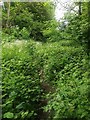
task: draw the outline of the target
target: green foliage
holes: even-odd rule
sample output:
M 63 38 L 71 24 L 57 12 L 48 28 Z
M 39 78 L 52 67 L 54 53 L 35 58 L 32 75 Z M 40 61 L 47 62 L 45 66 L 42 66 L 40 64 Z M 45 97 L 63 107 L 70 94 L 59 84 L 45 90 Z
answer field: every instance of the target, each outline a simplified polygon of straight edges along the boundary
M 90 113 L 90 108 L 87 106 L 90 106 L 90 103 L 87 95 L 89 90 L 88 87 L 88 79 L 89 81 L 88 77 L 89 71 L 87 72 L 86 64 L 84 63 L 83 63 L 85 59 L 82 59 L 82 61 L 78 61 L 78 59 L 72 58 L 72 61 L 65 65 L 64 68 L 57 73 L 52 77 L 53 81 L 55 82 L 56 90 L 54 94 L 48 96 L 51 98 L 47 105 L 45 109 L 48 110 L 52 110 L 51 119 L 58 119 L 62 120 L 67 119 L 67 120 L 76 119 L 80 119 L 89 120 L 90 118 L 89 111 Z M 56 78 L 55 76 L 56 74 Z
M 24 39 L 29 39 L 29 34 L 28 30 L 24 27 L 23 28 L 19 33 L 19 37 L 21 34 L 21 38 Z
M 87 106 L 90 106 L 90 103 L 88 98 L 88 94 L 89 90 L 88 85 L 89 80 L 88 76 L 89 74 L 88 63 L 87 59 L 88 57 L 83 49 L 83 47 L 76 47 L 69 42 L 71 41 L 67 41 L 68 44 L 66 44 L 65 41 L 60 41 L 60 42 L 45 44 L 42 49 L 41 47 L 39 53 L 42 54 L 43 58 L 44 66 L 44 80 L 48 82 L 51 86 L 52 84 L 56 90 L 55 91 L 52 95 L 52 93 L 48 95 L 48 100 L 49 98 L 48 105 L 45 107 L 44 107 L 46 111 L 51 111 L 50 116 L 50 120 L 56 119 L 57 120 L 62 119 L 60 120 L 69 119 L 67 120 L 74 119 L 80 119 L 89 120 L 90 118 L 90 114 L 89 116 L 90 108 Z M 68 48 L 67 46 L 68 45 Z
M 43 32 L 42 34 L 44 23 L 45 21 L 49 21 L 52 20 L 53 16 L 53 8 L 54 10 L 52 3 L 46 2 L 20 2 L 22 3 L 18 2 L 11 2 L 10 5 L 10 14 L 8 19 L 7 15 L 8 16 L 7 12 L 8 10 L 8 5 L 5 1 L 4 6 L 4 8 L 2 12 L 2 28 L 3 32 L 4 32 L 15 37 L 16 38 L 20 39 L 20 38 L 24 39 L 28 39 L 31 38 L 35 40 L 42 41 L 44 41 L 45 40 L 43 36 Z M 7 26 L 7 22 L 8 20 L 8 24 Z M 21 33 L 21 37 L 20 35 Z
M 58 22 L 57 24 L 56 20 L 52 20 L 50 21 L 46 21 L 44 26 L 43 33 L 44 38 L 45 37 L 47 42 L 56 42 L 57 40 L 57 42 L 61 40 L 62 39 L 61 36 L 60 31 L 58 29 Z
M 75 14 L 75 12 L 71 13 L 73 12 L 67 12 L 65 16 L 64 20 L 68 21 L 68 25 L 67 26 L 64 30 L 66 32 L 71 34 L 71 38 L 79 44 L 84 45 L 82 46 L 86 47 L 87 54 L 89 54 L 90 48 L 90 39 L 89 35 L 90 31 L 90 17 L 89 12 L 90 14 L 90 8 L 89 10 L 90 6 L 90 3 L 88 2 L 80 2 L 82 3 L 76 2 L 76 7 L 78 4 L 78 8 L 80 3 L 81 5 L 81 13 L 79 14 Z M 77 11 L 80 12 L 80 10 Z
M 28 46 L 25 44 L 19 43 L 19 47 L 17 42 L 16 45 L 10 43 L 9 46 L 7 43 L 3 48 L 3 59 L 2 57 L 3 63 L 2 67 L 3 73 L 2 77 L 3 81 L 2 83 L 3 85 L 3 116 L 4 118 L 23 119 L 34 119 L 37 114 L 38 108 L 38 103 L 41 96 L 40 97 L 41 93 L 40 82 L 38 74 L 40 67 L 40 62 L 38 57 L 35 51 L 34 43 L 32 43 L 28 44 Z
M 23 119 L 33 119 L 33 120 L 37 119 L 38 113 L 42 106 L 40 106 L 40 101 L 42 98 L 46 98 L 47 100 L 47 96 L 44 92 L 41 85 L 41 81 L 43 81 L 50 84 L 55 89 L 53 93 L 49 94 L 48 95 L 48 104 L 41 109 L 43 109 L 47 110 L 45 111 L 50 111 L 49 117 L 53 120 L 54 119 L 61 119 L 61 120 L 66 118 L 70 120 L 71 118 L 89 120 L 90 118 L 89 114 L 90 110 L 89 106 L 90 104 L 87 97 L 89 91 L 88 86 L 89 79 L 88 81 L 89 70 L 87 64 L 88 64 L 87 57 L 84 50 L 83 51 L 83 47 L 75 47 L 71 41 L 67 41 L 67 43 L 64 41 L 42 44 L 39 42 L 35 43 L 35 42 L 16 41 L 16 42 L 9 43 L 5 43 L 3 46 L 3 58 L 2 56 L 3 63 L 2 67 L 3 73 L 2 80 L 3 78 L 3 116 L 4 118 Z M 43 73 L 40 72 L 43 71 Z
M 90 86 L 89 79 L 90 74 L 89 65 L 89 58 L 85 51 L 84 44 L 88 43 L 89 40 L 86 34 L 88 33 L 88 18 L 82 19 L 87 15 L 88 7 L 86 2 L 82 4 L 83 9 L 81 10 L 83 11 L 81 16 L 77 15 L 76 16 L 72 13 L 67 13 L 67 14 L 62 22 L 56 22 L 55 18 L 52 21 L 53 15 L 52 13 L 53 9 L 51 3 L 45 2 L 18 3 L 10 2 L 10 15 L 8 21 L 8 28 L 7 25 L 7 3 L 5 3 L 5 9 L 3 9 L 2 15 L 3 19 L 2 24 L 3 29 L 2 38 L 3 38 L 2 45 L 2 92 L 3 106 L 2 104 L 3 110 L 3 119 L 13 120 L 17 119 L 26 120 L 33 120 L 44 119 L 47 111 L 47 120 L 89 120 L 90 118 L 90 95 L 89 84 Z M 69 22 L 65 26 L 65 20 Z M 79 45 L 83 43 L 83 46 Z M 35 40 L 37 41 L 32 41 L 32 39 Z M 45 42 L 44 44 L 41 42 Z
M 13 113 L 8 112 L 4 114 L 4 118 L 13 118 Z

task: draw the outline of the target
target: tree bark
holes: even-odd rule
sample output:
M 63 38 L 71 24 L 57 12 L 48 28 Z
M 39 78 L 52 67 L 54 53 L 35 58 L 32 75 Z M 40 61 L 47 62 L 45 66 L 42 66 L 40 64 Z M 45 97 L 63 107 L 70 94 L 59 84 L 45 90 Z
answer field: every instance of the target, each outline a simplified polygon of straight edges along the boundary
M 88 55 L 90 55 L 90 0 L 88 3 L 88 30 L 87 39 L 88 39 L 87 43 Z
M 79 3 L 79 7 L 78 14 L 81 15 L 82 15 L 82 9 L 81 4 L 82 6 L 81 0 Z
M 10 0 L 8 0 L 7 3 L 8 4 L 7 9 L 7 20 L 6 27 L 9 27 L 9 23 L 10 13 Z

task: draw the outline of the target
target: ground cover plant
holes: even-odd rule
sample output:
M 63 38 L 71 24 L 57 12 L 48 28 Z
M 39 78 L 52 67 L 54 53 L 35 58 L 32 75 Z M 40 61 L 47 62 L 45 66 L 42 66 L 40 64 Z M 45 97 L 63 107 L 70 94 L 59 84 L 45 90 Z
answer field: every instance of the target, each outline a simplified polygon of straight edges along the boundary
M 88 120 L 89 116 L 89 102 L 87 97 L 88 85 L 88 76 L 89 72 L 88 71 L 87 62 L 85 58 L 85 56 L 87 57 L 84 52 L 82 47 L 80 48 L 68 47 L 66 46 L 62 47 L 62 45 L 54 43 L 46 45 L 39 44 L 31 42 L 29 43 L 20 41 L 19 45 L 14 43 L 12 45 L 11 43 L 3 45 L 3 67 L 2 65 L 3 73 L 3 77 L 2 75 L 3 81 L 3 108 L 4 118 L 19 119 L 35 119 L 37 116 L 39 110 L 41 106 L 40 107 L 40 102 L 42 99 L 49 99 L 44 109 L 48 111 L 49 110 L 51 111 L 50 116 L 51 119 L 62 119 L 67 118 L 72 120 L 73 116 L 78 119 L 81 118 Z M 50 85 L 49 88 L 49 92 L 47 86 L 43 90 L 43 86 L 42 83 Z M 50 88 L 50 86 L 51 86 L 55 89 L 54 90 Z M 47 93 L 51 92 L 51 94 Z M 53 110 L 53 114 L 51 114 L 52 112 Z M 47 97 L 48 94 L 48 98 Z

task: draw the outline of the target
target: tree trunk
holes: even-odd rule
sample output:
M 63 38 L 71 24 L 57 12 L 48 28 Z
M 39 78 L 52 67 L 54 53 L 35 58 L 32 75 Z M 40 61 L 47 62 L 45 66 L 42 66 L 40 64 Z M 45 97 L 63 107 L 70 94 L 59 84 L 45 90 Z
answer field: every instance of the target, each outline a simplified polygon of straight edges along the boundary
M 79 4 L 79 8 L 78 13 L 80 16 L 82 14 L 82 10 L 81 6 L 82 4 L 80 0 Z
M 87 43 L 88 55 L 90 54 L 90 0 L 88 3 L 88 34 L 87 39 L 88 39 Z
M 8 4 L 7 9 L 7 20 L 6 27 L 9 27 L 9 23 L 10 11 L 10 0 L 8 0 L 7 3 Z

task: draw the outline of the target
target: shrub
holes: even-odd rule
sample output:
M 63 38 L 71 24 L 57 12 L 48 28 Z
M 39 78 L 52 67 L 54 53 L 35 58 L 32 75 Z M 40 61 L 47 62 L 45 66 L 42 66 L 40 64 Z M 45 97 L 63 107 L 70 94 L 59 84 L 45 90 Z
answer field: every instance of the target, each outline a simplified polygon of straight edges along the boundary
M 50 51 L 49 55 L 51 55 L 45 67 L 46 80 L 47 80 L 53 83 L 55 88 L 56 88 L 55 92 L 53 94 L 49 94 L 48 96 L 49 102 L 48 100 L 48 104 L 45 108 L 45 111 L 51 111 L 50 118 L 50 120 L 66 120 L 64 119 L 70 120 L 75 119 L 81 120 L 79 119 L 85 120 L 89 120 L 90 118 L 90 114 L 89 116 L 90 108 L 87 106 L 90 106 L 90 103 L 88 97 L 88 91 L 89 91 L 88 87 L 89 77 L 88 79 L 89 71 L 87 64 L 88 64 L 87 60 L 87 54 L 86 56 L 83 50 L 83 53 L 81 48 L 81 50 L 77 48 L 72 48 L 72 50 L 69 46 L 67 50 L 65 53 L 64 49 L 60 51 L 56 52 L 52 51 L 52 54 Z
M 14 119 L 26 119 L 26 120 L 30 119 L 34 120 L 39 118 L 38 117 L 42 113 L 38 113 L 42 110 L 48 111 L 49 115 L 48 120 L 66 120 L 64 119 L 70 120 L 74 119 L 81 120 L 79 119 L 85 120 L 89 120 L 90 118 L 90 114 L 89 116 L 90 108 L 87 106 L 90 106 L 89 99 L 88 100 L 90 91 L 88 86 L 89 82 L 88 78 L 89 74 L 88 60 L 87 59 L 88 57 L 83 49 L 83 47 L 77 47 L 73 45 L 69 46 L 69 40 L 67 44 L 66 45 L 64 40 L 64 42 L 60 42 L 48 43 L 43 44 L 39 42 L 35 42 L 29 41 L 31 42 L 20 41 L 19 45 L 16 42 L 12 43 L 5 43 L 5 45 L 3 45 L 3 55 L 2 59 L 3 63 L 2 67 L 3 71 L 3 76 L 2 74 L 3 82 L 3 118 Z M 47 100 L 46 101 L 45 105 L 42 105 L 41 100 L 43 99 Z M 47 83 L 49 88 L 48 92 L 46 87 Z M 53 91 L 50 91 L 51 88 L 54 88 Z M 42 82 L 43 86 L 40 86 Z M 44 86 L 44 89 L 42 89 L 43 87 Z
M 29 39 L 29 32 L 24 26 L 23 29 L 19 32 L 19 36 L 23 39 Z
M 3 87 L 3 119 L 7 118 L 8 119 L 32 119 L 32 120 L 36 118 L 38 109 L 39 109 L 38 106 L 39 105 L 38 103 L 41 96 L 40 80 L 39 79 L 38 72 L 40 68 L 40 62 L 36 53 L 35 52 L 35 48 L 33 43 L 31 43 L 27 45 L 24 44 L 21 48 L 20 44 L 19 46 L 15 45 L 16 46 L 12 45 L 10 47 L 10 45 L 6 47 L 5 45 L 3 48 L 3 57 L 2 59 L 3 63 L 2 67 L 3 73 L 2 77 L 3 81 L 2 83 Z M 23 46 L 23 50 L 22 48 Z

